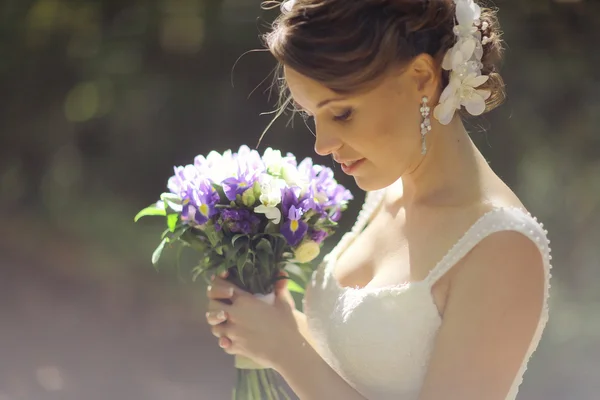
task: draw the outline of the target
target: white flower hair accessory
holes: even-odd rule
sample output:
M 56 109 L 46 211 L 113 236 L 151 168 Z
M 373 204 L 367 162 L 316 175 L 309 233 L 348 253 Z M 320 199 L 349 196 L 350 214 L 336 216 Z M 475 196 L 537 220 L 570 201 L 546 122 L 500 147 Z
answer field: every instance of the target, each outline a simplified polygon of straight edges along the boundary
M 456 16 L 457 24 L 454 28 L 454 33 L 457 37 L 457 42 L 445 55 L 442 64 L 442 69 L 450 71 L 449 85 L 444 89 L 440 97 L 439 103 L 434 110 L 434 116 L 441 124 L 446 125 L 451 122 L 456 111 L 464 106 L 469 114 L 476 116 L 484 113 L 486 106 L 485 102 L 491 95 L 490 90 L 476 89 L 488 81 L 489 77 L 481 73 L 483 66 L 481 62 L 483 55 L 483 46 L 491 40 L 487 37 L 482 37 L 482 31 L 488 30 L 488 23 L 480 21 L 481 9 L 473 0 L 454 0 L 456 7 Z
M 296 2 L 296 0 L 285 0 L 280 4 L 281 12 L 283 13 L 287 13 L 291 12 L 292 9 Z

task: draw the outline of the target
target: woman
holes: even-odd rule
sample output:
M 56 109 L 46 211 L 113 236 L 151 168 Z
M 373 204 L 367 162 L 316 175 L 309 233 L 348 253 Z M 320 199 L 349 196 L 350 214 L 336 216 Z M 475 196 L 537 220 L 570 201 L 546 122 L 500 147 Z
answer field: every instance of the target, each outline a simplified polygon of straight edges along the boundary
M 504 85 L 494 66 L 501 58 L 500 32 L 492 10 L 479 7 L 473 0 L 299 0 L 282 4 L 282 13 L 266 38 L 269 49 L 281 65 L 290 98 L 316 125 L 316 153 L 332 156 L 368 195 L 356 224 L 314 274 L 305 298 L 305 313 L 296 310 L 287 289 L 278 287 L 276 304 L 272 308 L 217 277 L 209 289 L 210 304 L 207 318 L 226 353 L 245 355 L 279 371 L 301 399 L 495 400 L 515 398 L 528 361 L 539 341 L 547 320 L 550 258 L 546 231 L 526 211 L 516 195 L 495 175 L 468 136 L 459 113 L 477 116 L 501 103 Z

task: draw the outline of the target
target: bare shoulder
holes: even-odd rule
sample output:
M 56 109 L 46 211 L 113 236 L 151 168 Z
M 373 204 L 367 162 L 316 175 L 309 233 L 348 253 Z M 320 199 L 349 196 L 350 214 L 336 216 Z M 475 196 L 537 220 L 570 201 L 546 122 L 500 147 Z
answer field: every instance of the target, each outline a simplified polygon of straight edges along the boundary
M 488 214 L 493 222 L 485 226 L 492 231 L 484 232 L 470 251 L 455 267 L 450 279 L 442 326 L 437 338 L 434 352 L 424 387 L 423 399 L 447 398 L 452 399 L 505 399 L 522 367 L 539 341 L 540 329 L 547 300 L 548 264 L 545 244 L 540 237 L 543 231 L 534 219 L 525 212 L 507 208 L 508 215 L 502 216 L 502 210 Z
M 459 288 L 471 284 L 487 286 L 496 290 L 503 289 L 518 290 L 527 287 L 531 289 L 542 286 L 545 277 L 544 270 L 544 252 L 540 245 L 544 237 L 532 227 L 526 227 L 530 232 L 524 232 L 519 230 L 505 229 L 494 232 L 482 239 L 469 253 L 462 261 L 452 279 L 454 288 Z

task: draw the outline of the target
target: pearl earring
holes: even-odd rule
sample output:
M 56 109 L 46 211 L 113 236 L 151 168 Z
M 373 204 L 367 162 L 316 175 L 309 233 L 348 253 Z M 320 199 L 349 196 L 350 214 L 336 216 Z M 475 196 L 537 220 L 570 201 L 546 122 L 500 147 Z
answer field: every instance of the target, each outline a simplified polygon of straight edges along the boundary
M 430 108 L 428 105 L 429 98 L 425 95 L 422 100 L 422 105 L 420 109 L 421 115 L 422 116 L 421 131 L 422 147 L 421 154 L 425 155 L 427 150 L 426 147 L 426 142 L 425 137 L 428 132 L 431 131 L 431 121 L 429 116 L 430 114 Z

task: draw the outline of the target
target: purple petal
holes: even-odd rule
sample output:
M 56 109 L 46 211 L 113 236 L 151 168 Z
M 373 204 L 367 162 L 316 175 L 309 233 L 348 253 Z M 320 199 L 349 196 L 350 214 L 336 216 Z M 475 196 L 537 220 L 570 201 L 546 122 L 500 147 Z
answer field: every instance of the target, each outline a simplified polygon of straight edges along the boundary
M 306 233 L 308 229 L 308 225 L 302 221 L 290 220 L 288 219 L 282 224 L 281 229 L 281 234 L 285 237 L 287 242 L 292 246 L 297 245 L 302 240 Z

